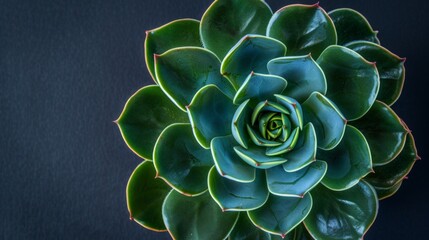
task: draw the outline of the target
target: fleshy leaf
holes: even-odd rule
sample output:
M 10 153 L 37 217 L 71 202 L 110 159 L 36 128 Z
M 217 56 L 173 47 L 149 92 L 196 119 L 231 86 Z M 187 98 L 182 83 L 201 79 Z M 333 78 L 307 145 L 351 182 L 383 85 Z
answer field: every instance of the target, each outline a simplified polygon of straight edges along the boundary
M 403 181 L 399 181 L 399 182 L 392 186 L 393 187 L 385 188 L 373 186 L 377 194 L 379 200 L 383 200 L 387 198 L 388 198 L 393 195 L 399 190 L 401 186 Z
M 322 182 L 325 186 L 332 190 L 341 191 L 352 187 L 359 182 L 359 180 L 368 174 L 372 169 L 372 164 L 370 150 L 366 140 L 362 133 L 352 126 L 348 125 L 345 131 L 344 136 L 338 146 L 332 150 L 326 151 L 319 149 L 317 153 L 317 159 L 326 161 L 329 166 L 326 174 Z
M 167 196 L 164 202 L 162 211 L 164 222 L 169 232 L 173 239 L 225 239 L 232 230 L 238 218 L 239 214 L 236 212 L 223 212 L 213 200 L 208 192 L 196 197 L 187 197 L 173 190 L 167 195 Z
M 317 144 L 319 148 L 326 150 L 332 149 L 337 146 L 343 137 L 347 121 L 341 113 L 333 103 L 327 98 L 318 92 L 313 92 L 310 96 L 302 105 L 305 122 L 312 123 L 314 127 L 316 134 L 317 140 Z
M 240 146 L 233 147 L 238 156 L 244 161 L 250 165 L 257 168 L 264 169 L 279 165 L 287 161 L 286 159 L 280 156 L 269 156 L 265 155 L 265 149 L 261 147 L 252 145 L 249 145 L 248 149 L 245 149 Z
M 130 149 L 140 157 L 150 160 L 153 159 L 153 149 L 156 141 L 159 135 L 164 129 L 164 128 L 173 123 L 185 123 L 190 121 L 186 118 L 186 114 L 179 110 L 162 91 L 159 86 L 151 85 L 139 90 L 132 96 L 128 100 L 117 122 L 123 138 Z
M 213 165 L 213 162 L 210 150 L 202 148 L 194 138 L 190 124 L 172 124 L 163 131 L 159 137 L 154 149 L 154 163 L 158 176 L 164 180 L 177 191 L 188 196 L 199 195 L 207 190 L 207 184 L 206 180 L 208 172 Z
M 252 72 L 247 78 L 241 86 L 234 97 L 234 104 L 239 104 L 243 102 L 247 99 L 251 99 L 258 102 L 260 101 L 271 100 L 273 99 L 273 95 L 281 93 L 287 86 L 287 82 L 284 78 L 274 75 L 270 75 L 255 73 Z
M 392 187 L 404 179 L 411 170 L 415 162 L 419 158 L 412 134 L 408 133 L 406 140 L 406 143 L 402 151 L 394 160 L 389 163 L 385 165 L 379 166 L 374 167 L 374 173 L 371 173 L 364 179 L 369 183 L 375 187 L 380 188 L 388 188 Z
M 286 48 L 284 44 L 275 39 L 259 35 L 246 35 L 231 49 L 222 61 L 221 70 L 222 75 L 229 79 L 237 90 L 243 83 L 251 72 L 256 72 L 264 74 L 268 73 L 267 68 L 267 64 L 271 59 L 283 56 L 286 54 Z
M 374 166 L 383 165 L 391 161 L 401 152 L 403 147 L 404 147 L 408 130 L 402 125 L 401 120 L 390 107 L 380 101 L 376 101 L 368 112 L 361 118 L 356 121 L 351 122 L 350 124 L 358 128 L 365 137 L 371 150 L 372 161 Z
M 301 105 L 294 99 L 283 95 L 277 94 L 275 94 L 278 103 L 282 105 L 290 112 L 290 116 L 289 117 L 294 126 L 298 127 L 301 131 L 303 127 L 303 115 Z
M 303 223 L 302 223 L 295 227 L 293 231 L 288 233 L 284 238 L 280 238 L 282 237 L 276 235 L 272 235 L 272 236 L 271 240 L 314 240 L 312 236 L 310 234 L 305 227 Z
M 232 134 L 234 138 L 242 147 L 247 148 L 248 143 L 249 139 L 249 135 L 247 129 L 247 123 L 251 117 L 251 110 L 248 105 L 250 100 L 251 99 L 249 99 L 240 104 L 240 105 L 236 110 L 233 116 L 232 123 L 231 121 L 231 126 Z
M 201 21 L 200 30 L 201 37 L 204 47 L 212 51 L 222 60 L 229 50 L 244 36 L 248 34 L 265 34 L 265 30 L 272 15 L 272 12 L 268 5 L 263 1 L 259 0 L 248 0 L 244 1 L 238 0 L 218 0 L 213 2 L 204 14 Z
M 154 62 L 154 54 L 161 54 L 170 49 L 178 47 L 189 46 L 193 46 L 200 47 L 202 46 L 199 33 L 199 29 L 200 23 L 198 20 L 190 19 L 180 19 L 171 22 L 160 27 L 146 32 L 145 47 L 145 61 L 150 74 L 155 82 L 157 82 L 155 71 Z
M 302 197 L 322 180 L 327 170 L 327 166 L 326 162 L 322 161 L 317 161 L 312 163 L 308 166 L 300 170 L 293 172 L 286 172 L 282 166 L 277 166 L 266 170 L 268 188 L 271 193 L 275 195 L 293 197 Z
M 377 37 L 377 32 L 373 30 L 366 18 L 361 14 L 353 9 L 345 8 L 340 8 L 342 9 L 337 9 L 330 12 L 329 15 L 333 21 L 337 32 L 338 40 L 338 45 L 344 45 L 350 42 L 354 41 L 363 40 L 373 42 L 377 44 L 380 43 Z
M 162 217 L 162 204 L 165 198 L 171 189 L 165 182 L 160 179 L 155 179 L 156 172 L 151 162 L 145 161 L 138 166 L 133 172 L 128 182 L 127 187 L 126 194 L 128 210 L 130 214 L 130 218 L 144 227 L 156 231 L 165 231 L 166 229 Z
M 312 198 L 309 192 L 303 198 L 287 197 L 283 197 L 274 195 L 270 195 L 268 201 L 261 207 L 255 210 L 248 212 L 248 216 L 254 224 L 265 231 L 272 233 L 272 234 L 284 236 L 290 232 L 306 218 L 312 207 Z
M 223 137 L 215 137 L 211 142 L 211 150 L 217 171 L 224 177 L 235 181 L 242 182 L 252 182 L 255 178 L 255 168 L 245 163 L 241 159 L 236 153 L 232 147 L 237 144 L 232 136 L 225 136 Z
M 287 79 L 288 84 L 287 88 L 283 91 L 282 95 L 288 96 L 295 99 L 299 102 L 302 102 L 308 98 L 312 92 L 316 91 L 325 94 L 326 92 L 326 81 L 324 73 L 310 55 L 300 56 L 282 57 L 271 60 L 267 65 L 269 73 L 275 75 L 280 76 Z
M 378 94 L 377 99 L 387 104 L 388 105 L 392 105 L 399 97 L 401 93 L 404 84 L 405 76 L 405 68 L 404 66 L 405 58 L 400 58 L 386 49 L 377 44 L 365 41 L 356 41 L 346 45 L 349 48 L 355 51 L 365 58 L 366 60 L 377 63 L 376 66 L 380 76 L 380 89 Z
M 267 36 L 277 39 L 284 43 L 288 49 L 287 55 L 297 56 L 298 55 L 305 55 L 311 53 L 316 59 L 324 49 L 329 46 L 337 43 L 336 31 L 332 21 L 328 15 L 318 4 L 310 5 L 293 4 L 284 7 L 277 11 L 272 17 L 267 28 Z
M 189 118 L 192 126 L 195 137 L 202 147 L 209 149 L 210 142 L 214 137 L 230 135 L 231 133 L 231 123 L 236 107 L 228 97 L 224 94 L 214 85 L 208 85 L 198 90 L 189 106 L 187 106 Z
M 323 52 L 317 60 L 317 62 L 324 72 L 327 80 L 327 91 L 326 96 L 336 104 L 344 116 L 349 120 L 354 120 L 359 118 L 365 114 L 370 108 L 376 99 L 379 89 L 379 75 L 375 63 L 370 63 L 357 53 L 350 49 L 340 46 L 330 46 Z
M 376 194 L 370 185 L 361 180 L 360 182 L 350 189 L 343 191 L 333 191 L 319 184 L 316 188 L 311 191 L 314 203 L 311 212 L 304 221 L 306 227 L 315 239 L 330 239 L 334 240 L 355 239 L 362 239 L 365 233 L 373 223 L 376 217 L 378 209 L 378 202 Z
M 182 47 L 172 49 L 160 55 L 155 55 L 155 69 L 158 82 L 162 89 L 173 101 L 176 105 L 184 111 L 186 111 L 186 107 L 191 101 L 196 92 L 206 85 L 211 84 L 215 85 L 226 95 L 232 99 L 235 93 L 234 89 L 230 82 L 219 73 L 220 69 L 220 61 L 213 53 L 203 48 L 193 47 Z
M 272 240 L 270 234 L 260 229 L 253 225 L 253 224 L 248 217 L 247 213 L 241 213 L 237 222 L 235 226 L 228 239 L 229 240 Z
M 298 141 L 299 136 L 300 134 L 299 127 L 296 127 L 291 133 L 288 139 L 283 143 L 279 146 L 269 147 L 267 147 L 266 151 L 266 155 L 269 156 L 275 156 L 286 153 L 290 151 L 294 148 Z
M 312 123 L 308 123 L 303 129 L 303 131 L 301 132 L 297 143 L 293 150 L 283 155 L 288 161 L 283 164 L 284 171 L 292 172 L 296 171 L 302 168 L 315 161 L 315 159 L 317 148 L 317 142 L 316 133 Z
M 224 211 L 246 211 L 258 208 L 267 201 L 269 193 L 266 184 L 264 172 L 260 170 L 256 172 L 256 176 L 254 181 L 246 183 L 239 182 L 225 178 L 219 175 L 214 166 L 209 173 L 208 180 L 209 191 L 212 197 L 222 209 Z

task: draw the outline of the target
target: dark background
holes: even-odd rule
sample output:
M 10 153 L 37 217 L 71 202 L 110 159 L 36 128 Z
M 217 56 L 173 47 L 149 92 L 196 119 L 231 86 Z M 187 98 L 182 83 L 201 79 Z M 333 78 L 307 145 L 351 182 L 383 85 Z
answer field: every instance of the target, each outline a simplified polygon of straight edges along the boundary
M 93 1 L 89 0 L 57 1 L 18 0 L 10 1 L 0 0 L 0 118 L 1 122 L 0 157 L 0 239 L 169 239 L 168 234 L 153 233 L 129 221 L 125 198 L 125 188 L 129 176 L 140 161 L 125 145 L 116 126 L 112 123 L 119 115 L 128 97 L 141 87 L 152 82 L 144 64 L 143 47 L 145 31 L 159 26 L 177 18 L 189 17 L 199 19 L 211 1 L 182 0 L 178 1 L 164 0 L 133 0 L 121 1 L 107 0 Z M 425 196 L 428 188 L 427 139 L 423 138 L 427 130 L 423 113 L 427 111 L 428 39 L 429 5 L 425 1 L 401 0 L 380 1 L 368 0 L 322 0 L 320 5 L 328 11 L 338 7 L 351 7 L 363 13 L 379 33 L 382 44 L 401 57 L 406 57 L 407 79 L 402 96 L 393 109 L 404 119 L 413 131 L 422 160 L 418 162 L 398 193 L 394 197 L 381 202 L 378 218 L 364 239 L 420 239 L 427 234 L 429 207 Z M 273 10 L 294 2 L 279 0 L 269 0 Z M 314 3 L 314 1 L 301 1 L 301 3 Z

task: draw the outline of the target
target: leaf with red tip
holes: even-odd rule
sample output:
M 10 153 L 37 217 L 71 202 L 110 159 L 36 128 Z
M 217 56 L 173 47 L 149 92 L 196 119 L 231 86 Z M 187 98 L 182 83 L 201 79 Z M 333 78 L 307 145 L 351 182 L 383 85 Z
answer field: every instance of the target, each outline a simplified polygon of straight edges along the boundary
M 202 47 L 201 42 L 199 34 L 199 29 L 200 23 L 198 20 L 190 19 L 180 19 L 171 22 L 160 27 L 146 32 L 145 47 L 145 58 L 147 67 L 153 79 L 156 83 L 158 82 L 156 78 L 154 63 L 154 54 L 161 54 L 170 49 L 178 47 L 189 46 L 193 46 Z
M 166 229 L 162 217 L 162 204 L 165 198 L 171 189 L 164 181 L 155 178 L 156 172 L 151 162 L 145 161 L 134 170 L 127 184 L 126 193 L 127 204 L 130 215 L 130 219 L 133 220 L 142 226 L 151 230 L 158 231 L 165 231 Z

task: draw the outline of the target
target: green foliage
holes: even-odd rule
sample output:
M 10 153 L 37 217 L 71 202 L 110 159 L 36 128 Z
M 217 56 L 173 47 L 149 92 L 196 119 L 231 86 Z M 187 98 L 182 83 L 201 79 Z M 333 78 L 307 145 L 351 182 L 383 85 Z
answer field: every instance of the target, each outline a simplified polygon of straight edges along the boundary
M 274 13 L 263 0 L 216 0 L 203 15 L 201 22 L 193 19 L 181 19 L 147 32 L 145 43 L 145 56 L 148 69 L 156 84 L 142 88 L 128 100 L 117 123 L 125 141 L 132 151 L 145 160 L 132 174 L 127 187 L 127 202 L 131 218 L 144 227 L 157 231 L 168 231 L 173 239 L 199 239 L 262 240 L 361 239 L 374 221 L 378 211 L 378 200 L 386 198 L 398 191 L 403 180 L 419 158 L 411 132 L 390 106 L 399 98 L 405 78 L 404 60 L 381 46 L 375 32 L 363 16 L 352 9 L 337 9 L 328 14 L 318 5 L 293 4 L 284 7 Z

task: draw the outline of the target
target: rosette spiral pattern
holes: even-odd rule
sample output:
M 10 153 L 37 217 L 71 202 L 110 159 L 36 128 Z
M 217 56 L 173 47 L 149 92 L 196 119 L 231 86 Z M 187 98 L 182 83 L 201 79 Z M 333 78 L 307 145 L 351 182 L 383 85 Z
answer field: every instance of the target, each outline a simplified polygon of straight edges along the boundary
M 288 5 L 273 13 L 269 6 L 262 0 L 217 0 L 207 9 L 201 20 L 181 19 L 147 32 L 145 43 L 146 64 L 155 83 L 139 90 L 129 99 L 117 122 L 123 137 L 130 149 L 145 160 L 134 170 L 127 187 L 127 204 L 132 219 L 146 228 L 157 231 L 168 231 L 174 239 L 277 239 L 281 237 L 294 240 L 313 239 L 361 239 L 375 219 L 378 209 L 378 201 L 395 193 L 418 157 L 413 138 L 409 129 L 390 107 L 399 98 L 405 78 L 404 60 L 380 46 L 376 33 L 361 14 L 351 9 L 337 9 L 328 14 L 318 5 Z

